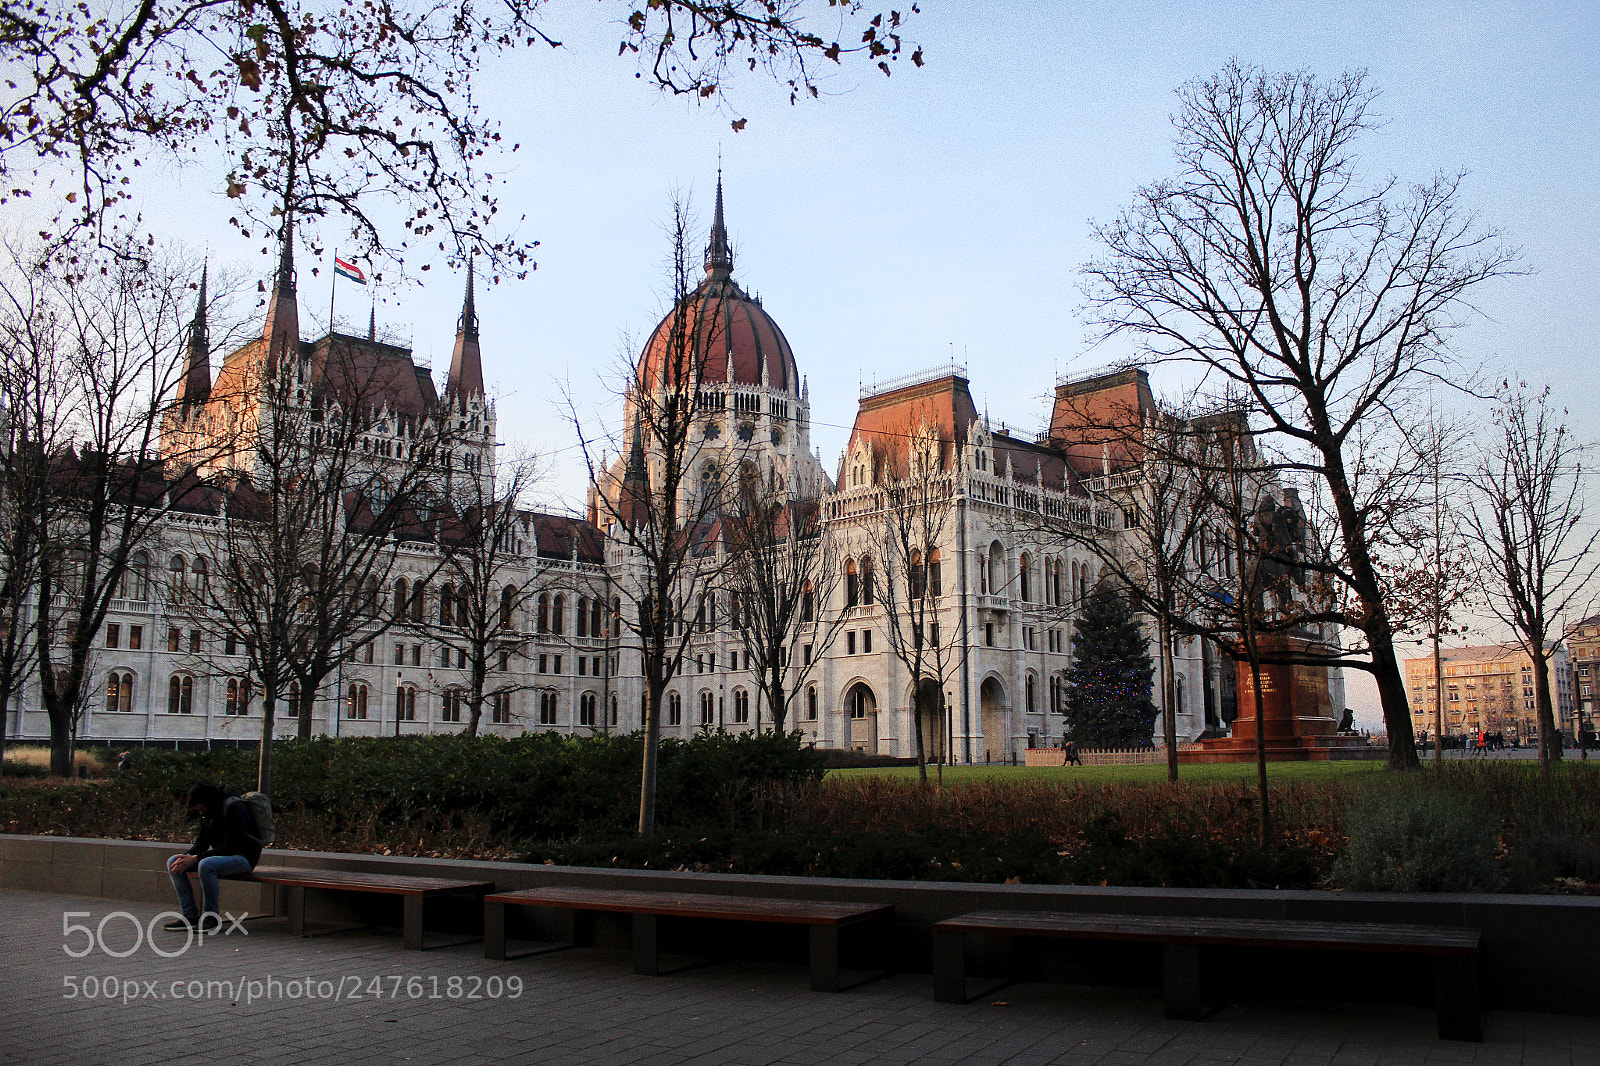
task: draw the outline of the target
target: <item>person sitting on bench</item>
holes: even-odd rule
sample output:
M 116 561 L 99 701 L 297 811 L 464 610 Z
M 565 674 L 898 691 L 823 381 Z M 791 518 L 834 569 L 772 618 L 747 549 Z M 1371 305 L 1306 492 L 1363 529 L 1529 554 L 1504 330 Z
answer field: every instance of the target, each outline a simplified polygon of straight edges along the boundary
M 250 872 L 259 861 L 262 849 L 254 817 L 247 803 L 235 797 L 227 796 L 219 785 L 200 783 L 192 787 L 188 797 L 188 807 L 199 812 L 200 826 L 196 840 L 188 852 L 170 857 L 167 866 L 183 918 L 168 923 L 163 927 L 170 930 L 183 930 L 199 924 L 201 931 L 214 931 L 206 922 L 213 918 L 217 929 L 222 925 L 219 910 L 219 878 L 239 876 Z M 203 909 L 198 913 L 188 873 L 196 868 L 201 883 Z

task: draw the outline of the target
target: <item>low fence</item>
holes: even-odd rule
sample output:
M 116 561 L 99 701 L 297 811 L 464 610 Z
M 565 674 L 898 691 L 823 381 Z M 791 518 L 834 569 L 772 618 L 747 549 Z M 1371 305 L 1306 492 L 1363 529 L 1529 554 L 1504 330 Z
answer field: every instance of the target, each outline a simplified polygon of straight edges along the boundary
M 1130 765 L 1161 764 L 1166 762 L 1166 752 L 1164 748 L 1147 747 L 1143 748 L 1101 749 L 1078 749 L 1078 755 L 1082 765 Z M 1066 751 L 1060 748 L 1031 748 L 1026 750 L 1025 766 L 1066 766 Z M 1179 744 L 1176 749 L 1181 753 L 1200 750 L 1200 744 Z

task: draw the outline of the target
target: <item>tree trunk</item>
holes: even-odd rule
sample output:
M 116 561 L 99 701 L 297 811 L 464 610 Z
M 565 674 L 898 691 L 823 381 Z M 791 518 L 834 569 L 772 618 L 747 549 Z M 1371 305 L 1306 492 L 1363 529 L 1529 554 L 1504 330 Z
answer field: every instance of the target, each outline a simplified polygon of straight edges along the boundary
M 1559 737 L 1559 726 L 1555 719 L 1549 680 L 1548 656 L 1542 652 L 1531 656 L 1535 675 L 1536 711 L 1539 723 L 1540 737 L 1540 759 L 1542 769 L 1548 772 L 1551 764 L 1562 760 L 1563 755 Z
M 651 678 L 646 711 L 641 777 L 640 806 L 638 831 L 641 836 L 651 835 L 655 832 L 656 813 L 659 731 L 660 727 L 659 710 L 665 684 Z
M 1381 585 L 1366 542 L 1363 520 L 1356 510 L 1338 446 L 1334 444 L 1321 449 L 1342 539 L 1348 554 L 1348 567 L 1352 583 L 1364 609 L 1366 622 L 1360 629 L 1366 638 L 1372 662 L 1372 673 L 1377 684 L 1389 745 L 1388 769 L 1407 770 L 1419 768 L 1408 697 L 1393 645 L 1393 629 L 1383 597 Z
M 1163 683 L 1163 722 L 1168 778 L 1169 782 L 1176 783 L 1179 779 L 1176 745 L 1174 662 L 1171 649 L 1171 635 L 1169 622 L 1163 619 L 1158 622 L 1158 633 L 1162 643 Z
M 270 795 L 274 730 L 275 726 L 276 675 L 269 673 L 263 679 L 263 717 L 261 739 L 259 750 L 257 790 Z

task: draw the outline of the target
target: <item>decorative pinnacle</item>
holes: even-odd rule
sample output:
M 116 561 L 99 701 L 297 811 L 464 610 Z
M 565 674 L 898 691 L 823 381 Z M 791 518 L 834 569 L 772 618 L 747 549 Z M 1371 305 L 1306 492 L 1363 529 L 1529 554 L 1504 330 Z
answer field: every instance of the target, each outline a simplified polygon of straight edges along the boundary
M 208 281 L 208 261 L 203 266 L 195 313 L 190 328 L 190 346 L 207 347 L 207 303 Z
M 464 297 L 463 310 L 458 325 L 458 333 L 474 339 L 478 337 L 479 325 L 475 307 L 474 275 L 475 263 L 475 257 L 469 257 L 469 268 Z
M 277 291 L 281 294 L 292 294 L 295 290 L 295 284 L 293 260 L 293 227 L 292 214 L 285 212 L 281 235 L 280 261 L 277 279 Z
M 733 260 L 732 251 L 728 241 L 725 223 L 721 168 L 719 166 L 713 223 L 704 263 L 707 274 L 714 280 L 722 280 L 731 275 Z

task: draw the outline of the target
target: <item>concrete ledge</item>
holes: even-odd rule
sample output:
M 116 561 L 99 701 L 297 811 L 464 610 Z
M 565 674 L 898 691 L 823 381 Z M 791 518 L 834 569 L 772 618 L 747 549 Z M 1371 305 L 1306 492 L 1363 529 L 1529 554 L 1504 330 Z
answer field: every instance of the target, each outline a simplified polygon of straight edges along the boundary
M 498 891 L 556 885 L 666 890 L 890 903 L 896 907 L 895 968 L 910 972 L 929 972 L 932 923 L 974 909 L 1064 910 L 1077 912 L 1250 917 L 1467 926 L 1483 932 L 1483 998 L 1488 1008 L 1600 1016 L 1600 898 L 1514 895 L 1345 893 L 1312 891 L 1106 888 L 1094 886 L 1000 885 L 807 878 L 566 867 L 269 849 L 262 861 L 274 865 L 494 881 Z M 164 861 L 187 844 L 0 835 L 0 887 L 162 903 L 172 899 Z M 1366 956 L 1354 956 L 1347 965 L 1326 965 L 1289 981 L 1314 996 L 1352 998 L 1366 991 L 1380 996 L 1386 977 L 1412 987 L 1410 974 L 1386 961 L 1379 968 Z M 253 885 L 227 884 L 224 906 L 256 909 L 259 890 Z M 1045 957 L 1037 968 L 1042 973 L 1083 971 Z M 1432 985 L 1415 989 L 1425 1000 Z

